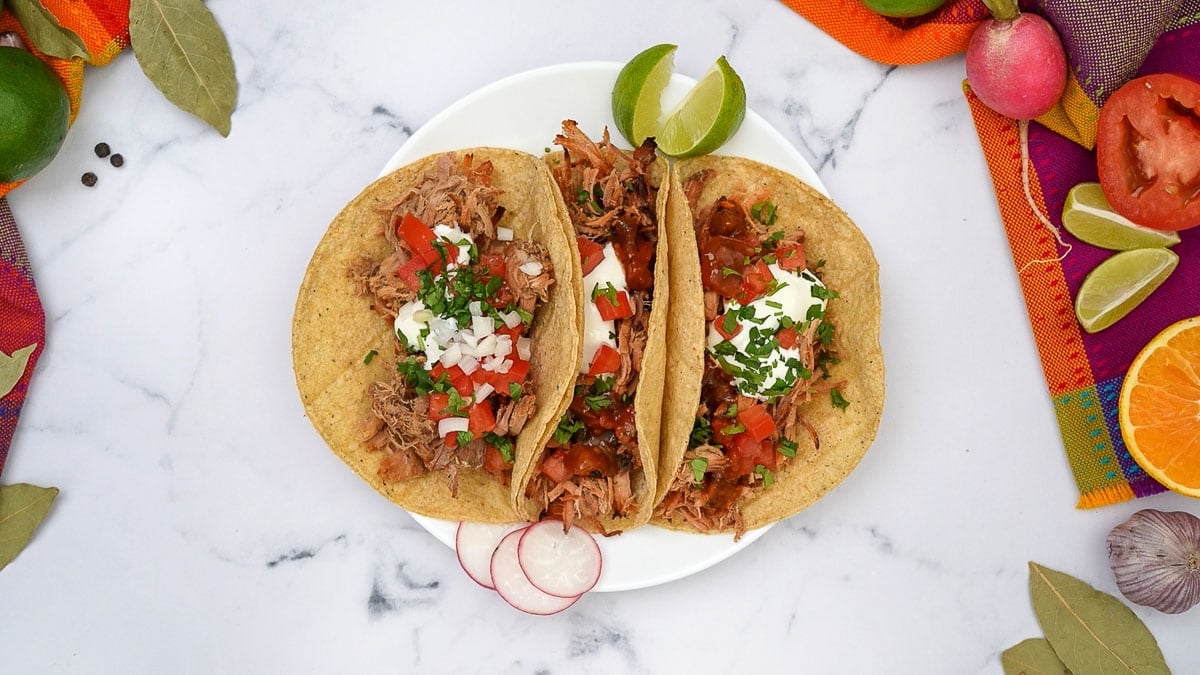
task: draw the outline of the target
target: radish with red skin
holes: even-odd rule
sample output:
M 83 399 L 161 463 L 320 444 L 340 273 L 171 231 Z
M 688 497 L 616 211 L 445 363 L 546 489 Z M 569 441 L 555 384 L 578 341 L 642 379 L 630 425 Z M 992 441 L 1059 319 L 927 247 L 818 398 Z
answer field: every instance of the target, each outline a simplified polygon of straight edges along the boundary
M 524 529 L 524 524 L 495 524 L 471 522 L 460 522 L 456 532 L 455 545 L 456 553 L 459 563 L 470 578 L 481 586 L 490 590 L 495 590 L 490 571 L 492 556 L 502 538 L 515 529 Z
M 976 96 L 988 107 L 1000 114 L 1018 120 L 1034 119 L 1052 109 L 1061 96 L 1066 83 L 1067 71 L 1066 55 L 1061 41 L 1054 29 L 1046 20 L 1034 14 L 1020 13 L 1015 0 L 984 0 L 994 17 L 980 25 L 971 36 L 966 53 L 966 68 L 967 80 Z
M 581 596 L 566 598 L 551 595 L 540 590 L 529 581 L 521 567 L 518 555 L 519 540 L 525 531 L 517 530 L 506 535 L 500 542 L 491 558 L 491 575 L 497 592 L 510 605 L 522 611 L 537 615 L 548 615 L 563 611 L 575 603 Z
M 574 597 L 591 590 L 599 580 L 602 568 L 601 552 L 595 538 L 579 526 L 566 530 L 561 520 L 544 520 L 526 528 L 519 541 L 518 558 L 523 571 L 531 583 L 544 592 L 561 597 Z

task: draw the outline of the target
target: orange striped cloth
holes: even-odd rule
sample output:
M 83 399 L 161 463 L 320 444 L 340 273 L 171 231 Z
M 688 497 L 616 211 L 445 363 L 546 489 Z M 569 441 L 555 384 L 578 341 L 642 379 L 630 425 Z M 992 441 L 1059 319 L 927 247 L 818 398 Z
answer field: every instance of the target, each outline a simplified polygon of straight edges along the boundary
M 128 26 L 129 22 L 129 0 L 41 0 L 42 4 L 57 17 L 60 23 L 72 29 L 81 37 L 91 56 L 87 63 L 94 66 L 102 66 L 108 63 L 129 44 Z M 85 62 L 81 59 L 64 60 L 48 56 L 37 50 L 22 27 L 7 8 L 0 15 L 0 32 L 13 31 L 18 33 L 32 52 L 48 64 L 62 80 L 67 90 L 71 106 L 71 122 L 75 119 L 81 102 L 83 75 Z M 13 189 L 20 183 L 0 183 L 0 198 Z
M 1041 14 L 1058 32 L 1068 57 L 1069 78 L 1057 107 L 1025 126 L 987 109 L 964 82 L 963 88 L 987 162 L 1067 456 L 1079 490 L 1079 507 L 1096 507 L 1164 491 L 1132 460 L 1119 430 L 1118 396 L 1127 368 L 1138 351 L 1164 327 L 1200 311 L 1200 231 L 1184 232 L 1175 250 L 1181 261 L 1174 274 L 1152 295 L 1117 324 L 1097 334 L 1084 333 L 1074 316 L 1073 300 L 1082 281 L 1093 268 L 1113 253 L 1076 240 L 1061 229 L 1061 212 L 1069 189 L 1078 183 L 1098 180 L 1094 148 L 1099 110 L 1110 94 L 1133 77 L 1158 72 L 1178 72 L 1200 81 L 1200 0 L 1111 0 L 1101 3 L 1072 0 L 1023 0 L 1021 10 Z M 899 65 L 931 61 L 964 51 L 975 28 L 990 15 L 980 0 L 953 0 L 929 15 L 913 19 L 889 19 L 873 13 L 858 0 L 782 1 L 851 49 L 873 60 Z M 1058 232 L 1043 225 L 1044 217 Z

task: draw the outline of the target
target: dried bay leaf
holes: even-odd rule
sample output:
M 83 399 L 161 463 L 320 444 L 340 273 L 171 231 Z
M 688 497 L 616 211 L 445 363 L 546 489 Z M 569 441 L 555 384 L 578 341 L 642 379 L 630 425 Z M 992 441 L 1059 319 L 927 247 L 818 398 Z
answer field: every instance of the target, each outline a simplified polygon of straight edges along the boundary
M 42 52 L 48 55 L 63 59 L 80 58 L 89 59 L 90 55 L 82 38 L 72 30 L 60 24 L 57 18 L 42 4 L 41 0 L 7 0 L 9 9 L 25 31 L 33 45 Z
M 37 342 L 14 351 L 11 356 L 7 355 L 0 351 L 0 399 L 8 395 L 14 388 L 25 372 L 30 357 L 37 346 Z
M 1073 672 L 1103 675 L 1122 673 L 1145 675 L 1170 673 L 1156 640 L 1141 620 L 1121 601 L 1069 575 L 1030 562 L 1030 591 L 1034 610 L 1046 638 L 1060 660 Z
M 0 485 L 0 571 L 9 564 L 25 547 L 48 512 L 59 490 L 53 487 L 47 488 L 28 484 Z
M 145 74 L 171 102 L 180 108 L 195 115 L 227 137 L 230 131 L 232 112 L 236 104 L 237 84 L 234 65 L 228 43 L 214 16 L 200 0 L 132 0 L 130 7 L 130 38 L 135 56 Z
M 1043 638 L 1029 638 L 1004 651 L 1001 656 L 1001 660 L 1005 675 L 1071 675 L 1069 671 L 1056 654 L 1048 641 Z

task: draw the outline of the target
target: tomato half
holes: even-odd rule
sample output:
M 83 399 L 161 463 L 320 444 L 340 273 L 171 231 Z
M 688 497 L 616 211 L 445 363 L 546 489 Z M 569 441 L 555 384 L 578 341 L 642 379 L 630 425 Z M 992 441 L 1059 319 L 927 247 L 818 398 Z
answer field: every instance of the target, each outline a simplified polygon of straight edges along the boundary
M 1200 83 L 1176 74 L 1164 73 L 1136 78 L 1113 93 L 1101 109 L 1098 125 L 1097 156 L 1100 183 L 1104 193 L 1114 210 L 1135 223 L 1159 230 L 1180 230 L 1200 225 Z

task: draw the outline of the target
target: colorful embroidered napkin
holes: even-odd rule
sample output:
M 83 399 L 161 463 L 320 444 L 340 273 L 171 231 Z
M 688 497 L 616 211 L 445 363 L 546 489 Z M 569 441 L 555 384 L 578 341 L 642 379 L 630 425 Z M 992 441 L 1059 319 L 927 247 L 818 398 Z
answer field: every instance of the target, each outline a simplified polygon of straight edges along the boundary
M 44 314 L 19 230 L 4 196 L 20 183 L 0 184 L 0 382 L 11 379 L 10 373 L 20 373 L 10 391 L 0 388 L 0 472 L 4 466 L 36 361 L 43 351 L 45 336 Z M 79 34 L 92 56 L 89 63 L 99 66 L 107 63 L 128 44 L 129 0 L 41 0 L 43 5 L 57 17 L 60 23 Z M 80 102 L 84 64 L 82 60 L 64 60 L 48 57 L 38 52 L 7 8 L 0 15 L 0 32 L 16 31 L 35 54 L 48 63 L 64 82 L 71 104 L 71 121 L 75 118 Z
M 990 172 L 1070 466 L 1080 491 L 1079 507 L 1089 508 L 1164 491 L 1131 460 L 1118 428 L 1117 401 L 1124 374 L 1137 352 L 1163 328 L 1180 319 L 1200 314 L 1200 231 L 1184 231 L 1175 250 L 1181 262 L 1170 278 L 1144 303 L 1113 326 L 1095 335 L 1084 333 L 1074 317 L 1073 300 L 1084 277 L 1112 252 L 1081 243 L 1061 229 L 1061 212 L 1068 190 L 1080 182 L 1097 180 L 1094 146 L 1098 111 L 1110 94 L 1134 76 L 1159 72 L 1178 72 L 1200 80 L 1200 0 L 1135 1 L 1044 0 L 1022 4 L 1022 9 L 1039 13 L 1054 25 L 1066 47 L 1071 74 L 1059 106 L 1028 125 L 1028 163 L 1023 159 L 1021 126 L 986 107 L 963 85 Z M 904 20 L 886 19 L 869 11 L 857 0 L 822 3 L 783 1 L 858 53 L 882 62 L 901 64 L 932 60 L 963 50 L 975 26 L 989 15 L 980 0 L 955 0 L 930 16 Z M 1042 223 L 1030 202 L 1057 228 L 1065 246 Z

